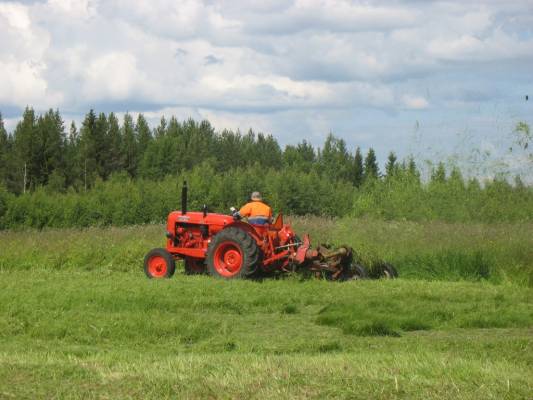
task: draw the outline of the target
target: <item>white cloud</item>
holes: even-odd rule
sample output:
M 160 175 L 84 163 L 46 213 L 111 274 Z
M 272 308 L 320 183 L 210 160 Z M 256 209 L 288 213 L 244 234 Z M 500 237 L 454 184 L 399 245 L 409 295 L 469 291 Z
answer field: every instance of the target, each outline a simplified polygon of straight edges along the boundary
M 8 3 L 0 3 L 0 14 L 3 18 L 6 23 L 12 28 L 23 31 L 27 30 L 30 26 L 30 20 L 27 12 L 27 8 L 21 4 L 6 2 Z
M 47 4 L 50 10 L 60 13 L 62 13 L 70 18 L 88 18 L 97 15 L 96 6 L 96 2 L 89 0 L 48 0 Z
M 121 52 L 117 52 L 104 55 L 93 60 L 88 66 L 86 70 L 86 78 L 83 89 L 83 95 L 87 96 L 90 100 L 104 99 L 117 100 L 125 100 L 129 98 L 142 83 L 145 78 L 136 67 L 137 63 L 135 57 L 129 53 Z M 143 93 L 136 93 L 138 95 Z
M 122 112 L 129 110 L 143 111 L 156 122 L 163 113 L 177 112 L 179 117 L 210 118 L 217 128 L 234 127 L 271 131 L 283 142 L 299 140 L 308 136 L 318 139 L 330 130 L 350 140 L 361 140 L 363 146 L 376 145 L 372 139 L 389 146 L 394 126 L 413 127 L 412 115 L 430 120 L 435 130 L 446 128 L 437 122 L 452 119 L 458 124 L 472 124 L 465 113 L 478 112 L 490 116 L 489 101 L 509 104 L 509 100 L 533 93 L 533 36 L 530 30 L 533 7 L 530 2 L 442 2 L 315 0 L 280 1 L 188 0 L 45 0 L 36 2 L 0 2 L 0 110 L 21 108 L 28 104 L 37 108 L 58 107 L 71 115 L 81 115 L 91 107 Z M 520 104 L 512 102 L 512 118 L 529 118 L 530 112 Z M 487 136 L 501 134 L 490 127 L 480 127 Z
M 44 76 L 47 68 L 45 60 L 46 50 L 49 45 L 50 39 L 47 31 L 32 24 L 29 7 L 21 4 L 8 2 L 0 4 L 0 63 L 0 105 L 16 106 L 23 107 L 30 104 L 36 107 L 47 107 L 62 103 L 62 94 L 50 88 L 48 83 Z
M 47 84 L 45 80 L 40 77 L 40 67 L 37 65 L 32 65 L 27 62 L 20 63 L 16 62 L 4 62 L 0 61 L 0 71 L 2 71 L 2 78 L 0 81 L 0 102 L 7 104 L 21 104 L 33 102 L 41 103 L 46 94 Z

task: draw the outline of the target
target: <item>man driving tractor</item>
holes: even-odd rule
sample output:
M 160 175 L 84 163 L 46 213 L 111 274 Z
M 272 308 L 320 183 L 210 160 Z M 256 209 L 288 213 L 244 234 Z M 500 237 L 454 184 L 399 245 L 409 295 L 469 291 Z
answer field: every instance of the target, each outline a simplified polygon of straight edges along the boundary
M 238 212 L 234 213 L 234 216 L 241 217 L 246 217 L 250 224 L 260 225 L 264 225 L 270 223 L 272 219 L 272 209 L 266 204 L 262 201 L 262 197 L 260 192 L 254 191 L 251 195 L 251 201 L 244 205 Z

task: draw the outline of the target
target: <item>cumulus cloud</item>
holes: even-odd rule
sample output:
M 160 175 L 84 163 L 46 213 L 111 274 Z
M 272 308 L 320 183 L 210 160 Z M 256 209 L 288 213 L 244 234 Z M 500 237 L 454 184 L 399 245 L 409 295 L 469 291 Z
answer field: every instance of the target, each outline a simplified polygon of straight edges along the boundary
M 58 107 L 78 119 L 90 108 L 107 110 L 145 112 L 152 121 L 158 121 L 162 113 L 176 112 L 181 117 L 210 118 L 218 128 L 255 128 L 275 134 L 284 143 L 314 137 L 318 144 L 330 130 L 343 137 L 352 145 L 391 147 L 392 137 L 399 153 L 406 149 L 415 121 L 423 121 L 428 137 L 441 139 L 449 130 L 443 122 L 453 118 L 456 124 L 472 124 L 466 113 L 478 112 L 480 119 L 491 116 L 490 104 L 502 101 L 509 106 L 508 119 L 527 119 L 531 113 L 521 105 L 509 101 L 533 90 L 533 36 L 531 32 L 533 5 L 528 1 L 453 2 L 318 0 L 270 0 L 241 2 L 232 0 L 56 0 L 16 1 L 0 2 L 0 110 L 8 110 L 10 119 L 28 104 L 40 109 Z M 499 134 L 489 124 L 478 127 L 487 140 Z
M 117 52 L 104 55 L 93 60 L 86 68 L 86 78 L 84 82 L 83 95 L 92 100 L 100 99 L 123 100 L 127 100 L 135 91 L 144 78 L 136 66 L 137 62 L 135 57 L 132 54 L 124 52 Z
M 62 94 L 49 87 L 45 74 L 47 67 L 45 60 L 46 56 L 46 50 L 49 45 L 50 40 L 48 32 L 32 23 L 29 7 L 23 4 L 6 2 L 8 3 L 0 3 L 0 45 L 2 49 L 0 56 L 0 73 L 2 77 L 0 81 L 0 106 L 21 106 L 32 103 L 37 107 L 47 107 L 61 102 Z

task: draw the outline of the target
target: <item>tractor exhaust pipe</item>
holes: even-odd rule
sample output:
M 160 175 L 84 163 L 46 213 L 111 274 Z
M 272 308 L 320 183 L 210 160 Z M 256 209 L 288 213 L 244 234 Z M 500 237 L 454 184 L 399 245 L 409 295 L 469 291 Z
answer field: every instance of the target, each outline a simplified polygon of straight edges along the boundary
M 183 182 L 181 201 L 181 211 L 182 215 L 186 214 L 187 212 L 187 192 L 188 190 L 186 181 Z

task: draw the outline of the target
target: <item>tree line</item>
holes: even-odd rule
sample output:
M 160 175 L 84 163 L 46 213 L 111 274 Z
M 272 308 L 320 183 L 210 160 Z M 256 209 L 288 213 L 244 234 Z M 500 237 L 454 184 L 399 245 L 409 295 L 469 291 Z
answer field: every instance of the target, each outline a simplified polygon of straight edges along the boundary
M 72 122 L 67 133 L 60 112 L 52 110 L 38 116 L 31 108 L 27 108 L 12 133 L 7 134 L 0 114 L 0 229 L 28 226 L 41 228 L 46 226 L 65 227 L 97 225 L 120 225 L 163 221 L 169 210 L 179 208 L 179 184 L 186 179 L 191 185 L 191 209 L 197 209 L 207 203 L 211 211 L 227 212 L 228 207 L 241 205 L 252 190 L 261 190 L 275 210 L 298 215 L 311 214 L 333 216 L 371 216 L 389 219 L 404 218 L 412 220 L 436 219 L 450 221 L 524 221 L 533 219 L 533 188 L 524 185 L 519 178 L 512 185 L 504 178 L 495 178 L 481 183 L 475 178 L 465 179 L 458 167 L 447 168 L 442 162 L 436 165 L 427 179 L 422 179 L 420 170 L 412 157 L 400 161 L 392 151 L 381 171 L 372 147 L 364 155 L 359 147 L 350 152 L 344 140 L 329 134 L 321 148 L 315 148 L 306 141 L 282 148 L 273 136 L 250 131 L 244 134 L 227 130 L 217 133 L 208 121 L 164 119 L 152 130 L 141 113 L 135 120 L 130 114 L 125 114 L 121 122 L 114 113 L 96 113 L 92 110 L 87 113 L 79 129 Z
M 57 191 L 73 188 L 77 191 L 91 189 L 97 180 L 107 180 L 112 174 L 125 173 L 131 178 L 161 179 L 168 175 L 174 175 L 191 169 L 203 162 L 210 162 L 217 171 L 224 171 L 258 164 L 264 169 L 314 171 L 331 179 L 349 182 L 358 188 L 365 180 L 377 178 L 381 176 L 375 152 L 371 147 L 364 157 L 359 146 L 352 154 L 344 140 L 329 134 L 322 148 L 316 150 L 306 139 L 296 145 L 287 145 L 283 150 L 272 135 L 257 134 L 250 130 L 245 134 L 228 130 L 217 133 L 208 121 L 197 122 L 191 119 L 181 122 L 174 117 L 167 120 L 164 116 L 157 127 L 151 129 L 145 117 L 141 114 L 135 119 L 127 112 L 120 121 L 113 111 L 107 115 L 90 110 L 85 116 L 79 129 L 73 121 L 67 132 L 64 122 L 58 110 L 51 110 L 38 116 L 32 108 L 27 107 L 12 133 L 8 135 L 0 113 L 0 182 L 9 192 L 18 194 L 34 190 L 39 187 L 48 186 Z M 384 176 L 391 176 L 401 167 L 416 176 L 420 174 L 413 159 L 398 164 L 396 156 L 391 152 L 384 172 Z

